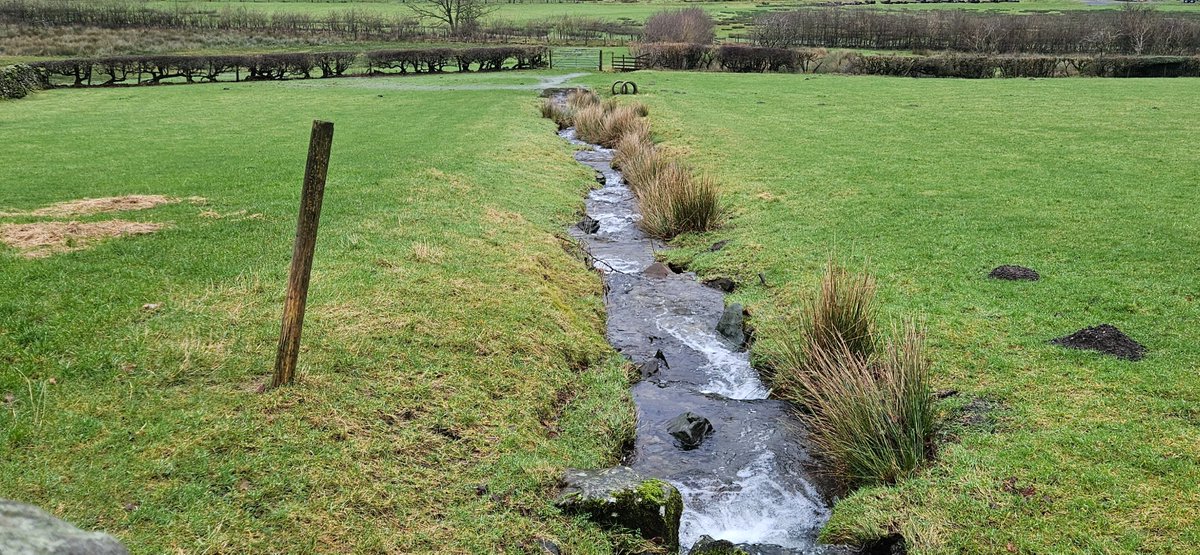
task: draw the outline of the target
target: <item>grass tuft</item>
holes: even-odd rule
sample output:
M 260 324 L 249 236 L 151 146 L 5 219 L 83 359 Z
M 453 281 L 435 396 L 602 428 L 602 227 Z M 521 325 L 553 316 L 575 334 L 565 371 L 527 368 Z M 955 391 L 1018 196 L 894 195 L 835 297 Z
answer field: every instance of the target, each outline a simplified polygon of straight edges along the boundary
M 928 382 L 928 361 L 924 354 L 924 332 L 907 322 L 897 337 L 888 340 L 885 348 L 875 356 L 865 357 L 855 353 L 847 343 L 841 342 L 831 347 L 821 346 L 812 350 L 806 370 L 797 377 L 803 386 L 799 400 L 807 410 L 802 416 L 808 427 L 814 444 L 830 463 L 829 472 L 845 484 L 852 487 L 894 483 L 916 469 L 926 460 L 935 424 L 934 401 Z
M 649 180 L 635 188 L 642 212 L 641 226 L 646 232 L 658 237 L 668 238 L 686 232 L 705 232 L 715 227 L 721 216 L 722 211 L 718 187 L 708 176 L 698 176 L 680 163 L 673 161 L 668 161 L 661 164 Z
M 819 291 L 804 304 L 801 320 L 785 333 L 773 351 L 774 369 L 770 379 L 777 395 L 800 404 L 815 446 L 830 462 L 829 473 L 848 487 L 892 483 L 917 468 L 925 460 L 934 425 L 932 393 L 928 385 L 928 366 L 923 347 L 923 332 L 910 324 L 880 347 L 877 330 L 876 282 L 868 273 L 854 274 L 831 260 L 827 264 Z

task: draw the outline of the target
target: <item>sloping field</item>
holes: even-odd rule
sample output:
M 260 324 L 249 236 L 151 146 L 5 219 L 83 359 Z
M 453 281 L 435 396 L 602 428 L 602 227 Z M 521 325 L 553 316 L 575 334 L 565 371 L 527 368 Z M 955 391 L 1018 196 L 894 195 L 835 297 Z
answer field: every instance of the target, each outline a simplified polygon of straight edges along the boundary
M 545 500 L 563 467 L 607 465 L 631 426 L 625 376 L 603 340 L 601 283 L 558 239 L 592 181 L 537 112 L 531 90 L 405 90 L 361 87 L 346 80 L 301 86 L 275 83 L 47 92 L 0 104 L 0 224 L 127 221 L 163 225 L 152 233 L 105 238 L 36 259 L 0 245 L 0 496 L 39 504 L 83 527 L 107 529 L 137 553 L 520 552 L 548 538 L 574 553 L 608 552 L 608 541 L 595 528 L 564 518 Z M 272 366 L 311 119 L 333 120 L 336 132 L 296 387 L 258 393 Z M 133 211 L 84 213 L 38 210 L 65 201 L 134 194 L 163 195 L 179 201 Z M 460 75 L 454 83 L 512 85 L 512 79 Z
M 722 183 L 735 212 L 726 229 L 704 238 L 682 239 L 686 247 L 670 256 L 706 277 L 731 276 L 741 285 L 733 300 L 748 303 L 766 343 L 773 319 L 796 308 L 831 255 L 877 274 L 886 315 L 921 314 L 928 325 L 936 388 L 958 391 L 941 405 L 950 423 L 934 464 L 899 487 L 860 490 L 839 504 L 825 537 L 864 540 L 899 531 L 919 553 L 1185 553 L 1200 550 L 1200 350 L 1195 339 L 1200 282 L 1195 253 L 1200 252 L 1200 175 L 1196 163 L 1200 116 L 1193 108 L 1196 80 L 928 80 L 643 72 L 635 75 L 665 146 L 683 154 Z M 1131 362 L 1048 344 L 1050 340 L 1101 323 L 1113 324 L 1150 349 L 1144 361 Z M 986 278 L 991 269 L 1004 263 L 1031 266 L 1043 276 L 1038 282 L 1003 282 Z M 707 249 L 718 238 L 731 240 L 719 253 Z M 612 78 L 594 80 L 606 89 Z

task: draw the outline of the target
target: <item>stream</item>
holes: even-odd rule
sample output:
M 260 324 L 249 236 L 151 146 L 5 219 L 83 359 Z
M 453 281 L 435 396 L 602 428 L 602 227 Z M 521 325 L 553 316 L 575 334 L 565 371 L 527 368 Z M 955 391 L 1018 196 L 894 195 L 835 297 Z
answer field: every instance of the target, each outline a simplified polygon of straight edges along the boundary
M 607 286 L 607 336 L 611 344 L 635 364 L 653 360 L 658 354 L 665 362 L 631 389 L 638 413 L 637 439 L 629 466 L 642 473 L 667 480 L 679 489 L 685 499 L 679 541 L 685 551 L 704 535 L 733 542 L 753 554 L 825 553 L 827 548 L 816 544 L 816 536 L 829 515 L 829 508 L 809 470 L 811 461 L 803 429 L 786 402 L 768 399 L 768 390 L 750 363 L 748 353 L 715 331 L 725 308 L 723 292 L 701 285 L 693 273 L 674 274 L 655 261 L 655 241 L 640 230 L 637 202 L 618 171 L 611 166 L 614 151 L 576 139 L 573 128 L 559 132 L 562 137 L 581 148 L 574 157 L 603 176 L 603 185 L 590 192 L 586 202 L 586 213 L 600 225 L 593 234 L 572 226 L 571 233 L 587 247 Z M 709 419 L 714 430 L 697 449 L 684 450 L 667 431 L 668 420 L 689 411 Z

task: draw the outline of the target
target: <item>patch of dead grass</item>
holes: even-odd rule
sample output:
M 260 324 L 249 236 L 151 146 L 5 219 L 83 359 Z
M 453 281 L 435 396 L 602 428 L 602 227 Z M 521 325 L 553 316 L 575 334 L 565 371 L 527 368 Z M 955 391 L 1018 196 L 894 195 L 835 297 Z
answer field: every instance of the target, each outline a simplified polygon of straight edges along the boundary
M 60 202 L 28 212 L 18 213 L 4 213 L 5 216 L 69 217 L 113 212 L 143 210 L 166 204 L 178 203 L 180 199 L 161 195 L 126 195 L 114 197 L 89 198 Z
M 81 250 L 100 240 L 130 235 L 136 235 L 153 233 L 163 228 L 165 224 L 113 220 L 87 223 L 75 222 L 40 222 L 21 224 L 0 224 L 0 242 L 19 251 L 25 258 L 42 258 L 53 254 Z

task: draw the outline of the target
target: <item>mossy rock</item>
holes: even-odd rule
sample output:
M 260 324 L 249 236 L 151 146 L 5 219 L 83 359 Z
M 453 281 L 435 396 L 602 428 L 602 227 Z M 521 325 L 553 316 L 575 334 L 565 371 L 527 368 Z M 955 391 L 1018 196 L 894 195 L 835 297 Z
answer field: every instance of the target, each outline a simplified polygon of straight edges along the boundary
M 689 555 L 748 555 L 747 551 L 740 548 L 731 542 L 726 540 L 717 540 L 704 534 L 689 551 Z
M 586 515 L 593 521 L 606 527 L 631 530 L 673 552 L 679 550 L 679 529 L 683 506 L 682 496 L 674 486 L 662 480 L 646 477 L 627 467 L 615 467 L 601 470 L 568 470 L 563 479 L 564 487 L 556 505 L 566 513 Z

